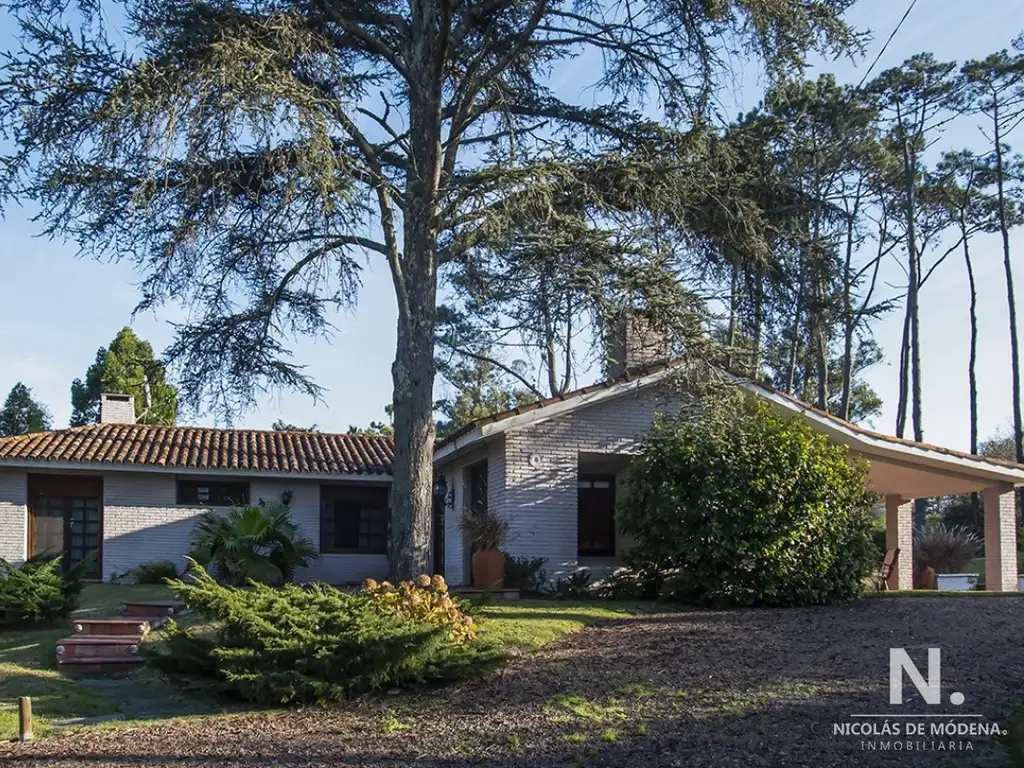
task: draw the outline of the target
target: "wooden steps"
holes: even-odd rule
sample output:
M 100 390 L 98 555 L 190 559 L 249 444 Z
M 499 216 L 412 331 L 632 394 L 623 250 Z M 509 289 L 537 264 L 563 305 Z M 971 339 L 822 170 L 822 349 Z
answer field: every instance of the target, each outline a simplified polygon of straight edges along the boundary
M 132 671 L 145 663 L 138 648 L 150 632 L 164 624 L 169 618 L 179 616 L 188 609 L 184 603 L 172 601 L 134 602 L 123 604 L 120 617 L 78 618 L 72 625 L 72 635 L 58 641 L 55 647 L 55 656 L 58 667 L 63 672 L 85 674 L 122 674 Z
M 182 602 L 170 601 L 157 601 L 153 602 L 135 602 L 125 603 L 121 608 L 121 615 L 127 617 L 165 618 L 176 616 L 187 610 L 187 606 Z
M 111 635 L 144 636 L 154 628 L 162 624 L 165 620 L 161 618 L 128 617 L 122 616 L 120 617 L 111 617 L 80 619 L 73 624 L 74 635 L 103 636 Z

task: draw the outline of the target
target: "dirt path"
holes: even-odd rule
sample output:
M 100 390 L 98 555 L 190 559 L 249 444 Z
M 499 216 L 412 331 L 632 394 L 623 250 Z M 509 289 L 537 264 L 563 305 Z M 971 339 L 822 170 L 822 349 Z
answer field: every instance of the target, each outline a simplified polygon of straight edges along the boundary
M 851 714 L 943 714 L 942 718 L 909 718 L 909 722 L 1005 723 L 1011 707 L 1024 701 L 1024 599 L 916 598 L 863 601 L 848 607 L 818 609 L 710 611 L 637 617 L 566 636 L 538 653 L 511 665 L 498 678 L 458 689 L 371 698 L 340 710 L 250 715 L 61 734 L 31 745 L 0 745 L 0 766 L 149 766 L 185 768 L 196 766 L 491 766 L 738 766 L 998 766 L 1006 764 L 992 736 L 834 736 L 834 723 L 906 723 L 908 719 L 855 719 Z M 928 646 L 942 648 L 942 705 L 928 706 L 908 681 L 904 706 L 889 706 L 889 647 L 905 647 L 925 675 Z M 957 690 L 965 696 L 961 707 L 947 703 Z M 961 749 L 936 751 L 954 741 Z

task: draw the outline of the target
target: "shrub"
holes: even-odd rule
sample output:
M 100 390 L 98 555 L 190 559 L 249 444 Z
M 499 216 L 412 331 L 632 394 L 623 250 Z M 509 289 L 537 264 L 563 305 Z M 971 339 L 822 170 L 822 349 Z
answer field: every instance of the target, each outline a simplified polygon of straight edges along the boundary
M 404 581 L 397 588 L 386 581 L 379 583 L 369 578 L 363 583 L 362 591 L 381 612 L 403 621 L 415 621 L 439 627 L 445 630 L 449 639 L 459 644 L 477 638 L 477 627 L 471 617 L 463 613 L 459 606 L 449 593 L 447 585 L 441 575 L 421 575 L 414 581 Z
M 871 509 L 876 498 L 866 490 L 866 470 L 862 464 L 849 461 L 845 448 L 830 445 L 824 437 L 815 434 L 803 419 L 784 419 L 773 412 L 767 404 L 754 398 L 728 397 L 710 400 L 699 416 L 660 420 L 650 429 L 630 470 L 628 497 L 618 511 L 623 532 L 633 536 L 636 545 L 630 556 L 637 569 L 645 573 L 673 574 L 666 596 L 699 604 L 786 605 L 829 603 L 851 599 L 863 589 L 862 578 L 878 562 L 869 534 Z
M 163 560 L 143 564 L 135 568 L 132 572 L 134 579 L 137 584 L 162 584 L 169 579 L 174 579 L 178 576 L 176 564 L 169 560 Z
M 884 518 L 880 519 L 876 518 L 871 523 L 870 534 L 877 558 L 881 560 L 884 556 L 887 550 L 887 537 L 886 522 Z
M 591 589 L 591 593 L 595 596 L 603 599 L 616 600 L 649 600 L 657 598 L 661 582 L 660 578 L 652 580 L 647 575 L 627 567 L 617 569 L 608 576 L 595 583 Z
M 913 551 L 915 564 L 921 567 L 932 567 L 936 573 L 963 573 L 977 555 L 981 544 L 980 538 L 965 528 L 958 526 L 947 526 L 943 524 L 935 524 L 917 532 L 914 537 Z
M 465 510 L 460 520 L 460 528 L 478 549 L 499 549 L 509 536 L 509 525 L 508 521 L 487 510 L 481 511 Z
M 453 643 L 442 626 L 404 619 L 382 608 L 366 594 L 345 593 L 323 584 L 274 588 L 254 582 L 246 589 L 222 586 L 197 565 L 191 570 L 192 584 L 177 579 L 169 584 L 178 597 L 213 624 L 214 630 L 188 629 L 169 621 L 162 639 L 141 648 L 157 671 L 184 685 L 266 705 L 325 703 L 339 701 L 372 689 L 467 676 L 490 668 L 500 657 L 494 647 L 481 641 Z
M 548 592 L 550 596 L 557 599 L 585 599 L 593 596 L 591 584 L 592 576 L 588 569 L 576 570 L 570 577 L 558 577 Z
M 49 622 L 68 617 L 76 608 L 84 585 L 82 578 L 91 563 L 86 559 L 64 573 L 61 569 L 61 557 L 42 555 L 28 559 L 19 568 L 0 558 L 0 628 L 43 622 Z
M 506 557 L 505 563 L 504 584 L 506 588 L 519 590 L 521 596 L 528 597 L 541 595 L 547 583 L 547 577 L 544 558 L 540 557 L 534 558 Z
M 311 539 L 300 537 L 298 527 L 291 519 L 289 505 L 279 502 L 267 504 L 261 502 L 258 506 L 233 506 L 225 515 L 211 509 L 199 518 L 192 532 L 193 559 L 212 570 L 219 581 L 238 586 L 252 580 L 271 585 L 280 585 L 293 579 L 296 568 L 307 566 L 319 556 Z

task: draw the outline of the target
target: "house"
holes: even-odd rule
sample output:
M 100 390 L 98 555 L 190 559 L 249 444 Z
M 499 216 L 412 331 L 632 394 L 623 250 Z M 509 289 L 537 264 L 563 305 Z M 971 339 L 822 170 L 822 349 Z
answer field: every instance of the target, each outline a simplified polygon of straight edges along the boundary
M 321 558 L 300 577 L 339 584 L 387 574 L 386 539 L 393 445 L 389 437 L 134 425 L 134 404 L 125 396 L 104 396 L 98 425 L 0 439 L 0 557 L 15 561 L 48 549 L 65 552 L 72 563 L 94 552 L 94 576 L 108 579 L 157 558 L 182 561 L 195 518 L 208 508 L 291 495 L 294 519 L 321 550 Z M 656 414 L 680 407 L 674 380 L 680 364 L 642 364 L 643 345 L 632 345 L 610 380 L 474 422 L 438 442 L 435 450 L 434 569 L 455 586 L 469 582 L 469 548 L 458 526 L 459 511 L 488 508 L 510 521 L 511 537 L 505 548 L 510 555 L 545 558 L 550 577 L 584 567 L 598 573 L 613 568 L 628 542 L 615 530 L 613 507 L 624 491 L 631 456 Z M 985 519 L 986 581 L 989 589 L 1009 591 L 1017 588 L 1016 531 L 1013 488 L 1024 485 L 1024 466 L 888 436 L 855 426 L 772 389 L 741 380 L 737 383 L 784 413 L 805 417 L 811 427 L 870 463 L 870 488 L 884 500 L 888 543 L 902 552 L 890 586 L 911 589 L 913 500 L 976 491 L 982 495 Z

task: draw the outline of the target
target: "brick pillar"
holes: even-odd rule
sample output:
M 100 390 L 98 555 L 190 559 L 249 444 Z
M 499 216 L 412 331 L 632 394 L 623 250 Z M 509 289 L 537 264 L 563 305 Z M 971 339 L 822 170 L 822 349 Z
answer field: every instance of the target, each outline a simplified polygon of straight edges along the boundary
M 886 549 L 896 548 L 900 550 L 896 566 L 888 581 L 889 590 L 913 590 L 913 526 L 914 506 L 913 501 L 904 501 L 900 495 L 887 495 L 885 499 L 886 515 Z
M 1009 486 L 994 486 L 983 489 L 982 495 L 984 512 L 986 589 L 992 591 L 1017 591 L 1017 581 L 1015 494 L 1013 488 Z

